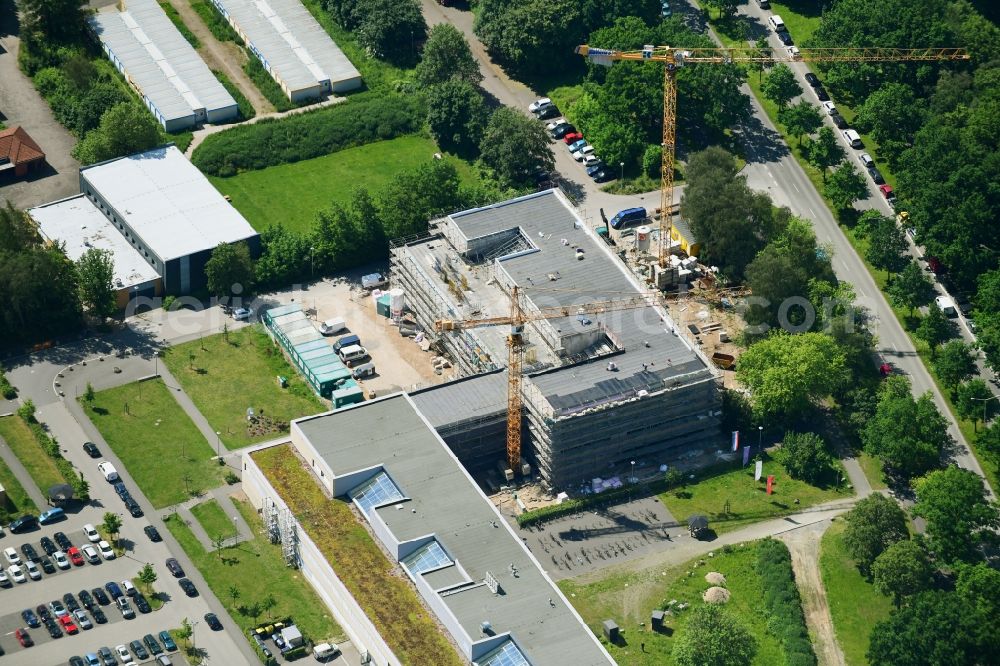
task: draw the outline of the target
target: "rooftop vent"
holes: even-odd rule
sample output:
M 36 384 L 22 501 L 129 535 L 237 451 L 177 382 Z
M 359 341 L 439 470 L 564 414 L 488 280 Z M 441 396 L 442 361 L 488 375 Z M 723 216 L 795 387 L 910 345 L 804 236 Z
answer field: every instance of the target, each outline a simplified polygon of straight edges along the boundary
M 488 620 L 484 620 L 486 621 L 481 622 L 481 629 L 483 634 L 488 636 L 493 635 L 494 632 L 491 624 Z

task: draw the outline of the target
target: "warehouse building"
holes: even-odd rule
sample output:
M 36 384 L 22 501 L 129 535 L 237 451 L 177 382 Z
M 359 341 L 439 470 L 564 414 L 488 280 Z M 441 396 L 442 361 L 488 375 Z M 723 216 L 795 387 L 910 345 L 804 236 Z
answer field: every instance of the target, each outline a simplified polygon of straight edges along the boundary
M 259 235 L 235 208 L 225 200 L 198 169 L 172 144 L 141 153 L 81 168 L 80 183 L 82 193 L 161 278 L 163 293 L 178 295 L 187 294 L 206 287 L 205 265 L 215 247 L 222 243 L 247 242 L 252 256 L 258 256 L 260 249 Z M 68 227 L 53 236 L 71 245 L 80 242 L 81 230 Z
M 89 249 L 100 249 L 110 252 L 114 265 L 113 282 L 116 293 L 118 307 L 124 308 L 129 300 L 137 296 L 151 297 L 161 294 L 162 282 L 159 274 L 138 249 L 127 240 L 97 206 L 88 198 L 82 194 L 27 210 L 28 214 L 35 222 L 41 235 L 48 241 L 63 243 L 65 254 L 75 262 Z
M 297 103 L 335 93 L 345 92 L 359 88 L 363 84 L 360 73 L 299 0 L 212 0 L 213 4 L 246 44 L 248 50 L 259 59 L 264 68 L 276 81 L 291 101 Z
M 126 0 L 123 11 L 103 11 L 89 17 L 90 26 L 108 57 L 139 95 L 146 106 L 168 132 L 184 131 L 205 123 L 223 123 L 238 120 L 237 102 L 215 77 L 193 48 L 184 38 L 155 0 Z
M 292 421 L 291 442 L 317 482 L 331 495 L 351 501 L 392 560 L 398 564 L 467 662 L 477 666 L 520 666 L 558 664 L 581 666 L 609 666 L 615 662 L 517 535 L 465 471 L 409 396 L 398 394 L 328 413 Z M 248 454 L 244 455 L 244 489 L 253 504 L 262 511 L 266 525 L 273 525 L 286 550 L 291 543 L 303 576 L 317 587 L 320 597 L 328 600 L 356 647 L 377 663 L 396 664 L 401 662 L 376 635 L 357 605 L 324 569 L 337 566 L 319 558 L 311 542 L 287 524 L 296 518 L 280 508 L 285 503 Z
M 528 437 L 523 452 L 548 484 L 561 489 L 589 484 L 593 478 L 628 473 L 633 467 L 670 465 L 692 450 L 704 450 L 718 441 L 720 406 L 717 372 L 701 351 L 677 333 L 668 313 L 652 300 L 636 308 L 585 316 L 576 314 L 577 305 L 624 298 L 641 299 L 645 287 L 580 218 L 559 190 L 549 190 L 489 206 L 453 214 L 433 223 L 430 237 L 392 247 L 393 285 L 404 288 L 420 325 L 432 333 L 436 319 L 479 319 L 509 315 L 511 287 L 519 286 L 527 314 L 555 305 L 569 315 L 527 322 L 523 393 Z M 432 334 L 466 375 L 489 371 L 506 364 L 505 326 Z M 480 458 L 463 447 L 482 447 L 485 439 L 475 432 L 495 427 L 483 413 L 479 419 L 466 419 L 461 409 L 421 407 L 440 415 L 434 427 L 443 428 L 459 459 Z M 505 458 L 505 440 L 498 436 L 493 443 L 493 462 Z M 429 390 L 416 399 L 433 403 L 447 394 Z M 479 411 L 498 399 L 484 395 Z

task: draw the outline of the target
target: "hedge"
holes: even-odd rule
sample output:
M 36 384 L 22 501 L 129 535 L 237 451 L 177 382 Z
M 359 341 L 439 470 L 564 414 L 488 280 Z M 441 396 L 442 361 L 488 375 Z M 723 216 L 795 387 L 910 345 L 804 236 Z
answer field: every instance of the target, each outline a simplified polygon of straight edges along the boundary
M 416 132 L 422 127 L 426 113 L 422 100 L 415 96 L 361 94 L 339 104 L 283 118 L 266 119 L 254 124 L 240 126 L 208 136 L 194 153 L 192 161 L 203 173 L 219 176 L 232 176 L 242 171 L 259 169 L 321 156 L 343 149 Z
M 623 487 L 577 498 L 568 499 L 559 504 L 550 505 L 522 513 L 516 519 L 519 527 L 526 527 L 542 523 L 576 513 L 592 507 L 607 504 L 613 504 L 629 497 L 659 493 L 668 490 L 668 485 L 662 476 L 653 481 L 641 484 Z
M 226 74 L 218 70 L 211 70 L 213 74 L 236 101 L 241 120 L 248 120 L 256 116 L 256 111 L 250 102 L 238 87 L 230 80 Z
M 279 112 L 287 111 L 296 107 L 272 76 L 265 70 L 261 62 L 254 55 L 249 55 L 243 66 L 244 71 L 261 93 L 275 108 Z
M 761 579 L 764 592 L 764 604 L 769 614 L 768 629 L 782 644 L 788 666 L 815 666 L 816 660 L 809 638 L 798 590 L 796 586 L 789 551 L 783 542 L 769 538 L 759 542 L 757 550 L 757 572 Z
M 6 377 L 1 365 L 0 367 L 0 395 L 5 399 L 11 400 L 17 397 L 17 391 L 13 385 L 9 381 Z

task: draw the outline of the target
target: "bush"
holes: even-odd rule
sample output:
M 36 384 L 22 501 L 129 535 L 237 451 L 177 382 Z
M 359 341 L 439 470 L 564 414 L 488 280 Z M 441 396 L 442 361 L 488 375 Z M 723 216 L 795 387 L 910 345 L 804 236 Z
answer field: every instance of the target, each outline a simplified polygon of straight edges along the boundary
M 0 396 L 6 399 L 11 400 L 17 397 L 17 391 L 13 385 L 9 382 L 4 373 L 2 367 L 0 367 Z
M 251 55 L 243 66 L 244 71 L 267 100 L 280 112 L 288 111 L 296 106 L 288 97 L 271 75 L 266 71 L 261 63 L 256 57 Z
M 649 178 L 658 178 L 661 173 L 663 148 L 658 145 L 648 145 L 645 150 L 642 157 L 642 163 L 643 171 Z
M 75 498 L 84 501 L 89 501 L 89 483 L 76 471 L 71 462 L 62 456 L 58 441 L 47 432 L 44 427 L 35 417 L 35 406 L 29 398 L 17 412 L 19 417 L 23 420 L 42 449 L 54 462 L 65 482 L 73 488 Z
M 761 578 L 764 591 L 764 605 L 769 615 L 768 624 L 769 632 L 781 641 L 788 665 L 803 666 L 815 666 L 816 658 L 810 643 L 797 587 L 796 587 L 788 549 L 782 542 L 769 538 L 758 543 L 756 569 Z
M 210 3 L 205 0 L 191 0 L 192 9 L 198 14 L 215 38 L 222 42 L 230 41 L 242 46 L 243 42 L 239 36 L 214 7 Z
M 206 174 L 230 177 L 241 171 L 261 169 L 279 164 L 295 162 L 320 156 L 344 149 L 415 132 L 422 127 L 426 112 L 422 100 L 412 96 L 384 95 L 362 95 L 353 97 L 347 102 L 280 119 L 267 119 L 251 125 L 243 125 L 210 136 L 195 150 L 192 162 Z
M 240 90 L 223 72 L 216 70 L 212 70 L 213 74 L 236 101 L 241 119 L 246 120 L 253 118 L 257 113 L 250 102 Z

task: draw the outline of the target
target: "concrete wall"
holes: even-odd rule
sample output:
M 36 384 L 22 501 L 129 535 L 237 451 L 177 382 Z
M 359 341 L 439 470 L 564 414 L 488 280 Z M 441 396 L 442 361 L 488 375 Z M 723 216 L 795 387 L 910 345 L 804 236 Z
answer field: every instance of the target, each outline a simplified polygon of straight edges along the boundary
M 336 620 L 359 651 L 366 651 L 371 655 L 373 664 L 392 666 L 402 666 L 402 662 L 393 654 L 372 623 L 336 574 L 317 546 L 303 530 L 298 528 L 300 571 L 330 610 Z M 251 503 L 260 511 L 266 498 L 271 499 L 282 512 L 289 509 L 248 453 L 243 455 L 242 486 Z

